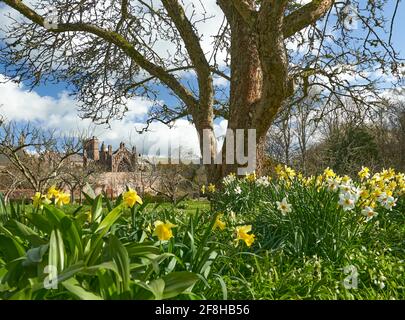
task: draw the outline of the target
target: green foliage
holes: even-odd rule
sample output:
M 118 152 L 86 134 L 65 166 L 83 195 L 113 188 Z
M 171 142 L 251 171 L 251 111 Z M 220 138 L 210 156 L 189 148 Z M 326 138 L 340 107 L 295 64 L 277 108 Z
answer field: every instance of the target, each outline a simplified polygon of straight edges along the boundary
M 31 206 L 23 209 L 16 217 L 16 209 L 2 202 L 0 232 L 0 299 L 167 299 L 191 293 L 191 289 L 199 280 L 198 276 L 181 263 L 175 268 L 168 268 L 167 260 L 180 259 L 172 252 L 165 252 L 166 246 L 145 234 L 139 237 L 130 236 L 122 237 L 123 227 L 129 223 L 131 232 L 135 229 L 137 234 L 143 234 L 135 228 L 147 222 L 146 216 L 141 218 L 145 206 L 134 207 L 130 209 L 125 208 L 120 198 L 114 205 L 101 196 L 94 197 L 86 195 L 86 204 L 70 213 L 51 205 L 44 205 L 43 209 L 38 210 Z
M 339 191 L 331 191 L 317 182 L 322 180 L 317 177 L 304 183 L 297 179 L 278 180 L 271 182 L 267 179 L 232 179 L 226 178 L 222 189 L 213 195 L 214 207 L 225 215 L 223 219 L 229 225 L 251 224 L 256 240 L 250 250 L 237 251 L 229 246 L 226 250 L 226 254 L 220 257 L 219 272 L 224 283 L 220 283 L 213 278 L 210 281 L 212 297 L 222 299 L 224 287 L 229 299 L 404 299 L 405 280 L 403 276 L 405 252 L 404 240 L 405 236 L 405 200 L 403 195 L 399 197 L 396 205 L 391 211 L 379 206 L 377 210 L 379 215 L 366 222 L 360 207 L 345 211 L 339 204 Z M 344 271 L 348 267 L 354 267 L 358 274 L 358 289 L 345 289 L 344 280 L 351 274 Z M 285 197 L 291 206 L 291 212 L 283 215 L 277 205 Z M 227 234 L 221 242 L 226 243 Z
M 356 172 L 365 164 L 371 166 L 380 162 L 380 150 L 372 133 L 365 127 L 360 127 L 349 125 L 348 127 L 341 129 L 336 129 L 328 138 L 326 153 L 330 165 L 337 173 L 344 174 L 352 174 Z

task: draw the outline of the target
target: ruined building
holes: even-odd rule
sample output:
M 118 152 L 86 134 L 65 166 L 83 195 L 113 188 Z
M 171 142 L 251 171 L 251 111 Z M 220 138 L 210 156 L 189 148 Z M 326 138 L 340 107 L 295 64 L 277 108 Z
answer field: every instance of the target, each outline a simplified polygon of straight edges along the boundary
M 131 151 L 125 147 L 125 143 L 121 142 L 119 148 L 113 152 L 111 145 L 105 146 L 104 141 L 101 145 L 101 149 L 99 146 L 99 141 L 94 135 L 91 139 L 87 140 L 84 147 L 83 158 L 83 165 L 86 166 L 90 163 L 94 162 L 100 166 L 106 172 L 133 172 L 137 171 L 139 164 L 139 159 L 140 155 L 138 155 L 135 147 L 133 147 Z

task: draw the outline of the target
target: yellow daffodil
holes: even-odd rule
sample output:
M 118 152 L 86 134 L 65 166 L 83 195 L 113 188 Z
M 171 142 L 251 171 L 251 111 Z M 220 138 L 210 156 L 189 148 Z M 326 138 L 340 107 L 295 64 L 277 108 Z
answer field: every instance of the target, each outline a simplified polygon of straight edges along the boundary
M 136 203 L 143 204 L 143 202 L 141 198 L 137 193 L 136 191 L 130 188 L 129 189 L 129 190 L 124 193 L 123 196 L 123 201 L 126 206 L 132 208 Z
M 225 229 L 226 225 L 226 223 L 221 220 L 222 214 L 221 214 L 217 216 L 215 223 L 213 227 L 213 231 L 214 230 L 217 228 L 221 230 L 222 232 Z
M 294 170 L 291 168 L 286 166 L 285 168 L 285 172 L 288 178 L 292 179 L 293 178 L 297 175 L 296 174 L 295 170 Z
M 351 182 L 352 179 L 347 175 L 343 176 L 341 180 L 342 182 L 342 183 L 346 184 L 350 182 Z
M 278 176 L 282 176 L 284 172 L 284 169 L 282 165 L 280 164 L 278 164 L 275 168 L 276 173 Z
M 359 171 L 358 175 L 360 178 L 362 182 L 364 179 L 368 179 L 370 176 L 370 169 L 367 167 L 361 167 L 363 168 Z
M 202 185 L 201 189 L 201 193 L 204 195 L 206 192 L 206 186 L 204 185 Z
M 236 241 L 242 240 L 243 241 L 244 241 L 247 246 L 250 247 L 253 243 L 255 239 L 255 235 L 253 234 L 249 234 L 247 233 L 251 232 L 252 226 L 250 225 L 244 225 L 246 226 L 242 226 L 236 227 Z
M 173 236 L 172 229 L 173 228 L 177 226 L 169 222 L 167 222 L 165 223 L 159 220 L 154 223 L 155 229 L 153 235 L 157 236 L 160 241 L 170 240 Z
M 45 196 L 47 195 L 43 195 L 39 192 L 36 192 L 34 196 L 30 199 L 32 199 L 34 208 L 36 208 L 43 209 L 43 205 L 45 204 L 49 204 L 51 201 Z
M 92 214 L 90 210 L 89 210 L 85 212 L 86 220 L 86 221 L 90 223 L 92 219 Z
M 246 174 L 246 178 L 245 179 L 250 182 L 254 182 L 255 181 L 257 177 L 256 178 L 256 174 L 257 173 L 253 172 L 249 174 Z
M 33 206 L 36 208 L 38 208 L 42 203 L 41 199 L 42 197 L 40 192 L 36 192 L 34 196 L 31 198 L 33 202 Z
M 214 184 L 210 183 L 208 186 L 207 190 L 209 191 L 207 192 L 214 193 L 216 190 L 216 188 Z
M 324 176 L 327 178 L 334 178 L 336 175 L 334 171 L 328 167 L 324 170 Z
M 59 191 L 57 190 L 55 185 L 51 186 L 48 190 L 47 195 L 47 197 L 50 199 L 54 197 L 57 197 L 59 193 Z
M 58 192 L 57 196 L 55 196 L 55 203 L 57 206 L 61 206 L 64 205 L 69 204 L 70 200 L 70 195 L 67 193 L 62 192 Z

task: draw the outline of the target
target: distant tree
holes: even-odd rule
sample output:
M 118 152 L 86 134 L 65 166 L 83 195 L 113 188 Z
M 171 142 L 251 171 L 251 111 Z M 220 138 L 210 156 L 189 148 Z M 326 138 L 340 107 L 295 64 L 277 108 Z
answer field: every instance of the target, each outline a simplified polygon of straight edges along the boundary
M 326 155 L 327 155 L 328 162 L 335 171 L 341 174 L 354 174 L 359 171 L 362 165 L 374 167 L 380 162 L 380 155 L 378 147 L 372 132 L 366 126 L 352 126 L 349 124 L 333 132 L 327 139 Z
M 30 123 L 23 125 L 13 122 L 4 122 L 0 124 L 0 155 L 3 155 L 9 162 L 9 166 L 18 171 L 21 176 L 25 178 L 26 183 L 35 191 L 42 192 L 52 184 L 60 182 L 60 176 L 65 166 L 69 165 L 69 158 L 79 152 L 82 148 L 82 138 L 63 136 L 59 135 L 54 131 L 48 131 L 37 128 Z
M 74 202 L 75 200 L 75 193 L 78 192 L 79 194 L 79 202 L 82 203 L 82 193 L 87 184 L 91 184 L 95 179 L 96 181 L 98 176 L 102 170 L 96 163 L 91 163 L 84 167 L 83 164 L 79 164 L 74 161 L 67 159 L 66 163 L 62 168 L 59 174 L 59 178 L 62 184 L 68 188 L 70 192 L 71 196 L 71 201 Z
M 0 169 L 0 190 L 2 190 L 4 197 L 5 201 L 7 202 L 8 200 L 17 189 L 24 188 L 24 182 L 26 182 L 25 178 L 22 176 L 20 172 L 11 166 L 4 166 L 4 167 Z

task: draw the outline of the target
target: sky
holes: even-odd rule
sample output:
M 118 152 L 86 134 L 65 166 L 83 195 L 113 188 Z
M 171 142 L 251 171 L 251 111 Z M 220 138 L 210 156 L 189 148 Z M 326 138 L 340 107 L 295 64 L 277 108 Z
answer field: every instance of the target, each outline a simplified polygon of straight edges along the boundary
M 83 120 L 78 117 L 77 103 L 69 94 L 69 89 L 65 83 L 41 85 L 30 92 L 23 84 L 18 85 L 14 83 L 1 81 L 7 80 L 6 76 L 0 73 L 0 112 L 6 119 L 23 122 L 28 121 L 34 122 L 44 128 L 59 130 L 63 133 L 70 134 L 74 132 L 85 130 L 90 134 L 98 136 L 100 140 L 117 147 L 122 140 L 130 145 L 135 145 L 141 154 L 147 151 L 150 147 L 158 145 L 167 146 L 171 140 L 173 144 L 180 144 L 182 148 L 191 150 L 195 154 L 199 155 L 198 144 L 198 138 L 195 130 L 191 123 L 184 119 L 177 120 L 172 130 L 160 123 L 153 123 L 148 133 L 140 135 L 136 132 L 143 127 L 148 110 L 152 106 L 151 102 L 141 98 L 131 100 L 128 105 L 129 111 L 123 120 L 112 121 L 109 128 L 92 124 L 90 120 Z M 205 0 L 204 5 L 208 12 L 216 16 L 206 24 L 200 27 L 199 33 L 204 35 L 202 45 L 205 51 L 209 51 L 211 35 L 215 34 L 223 18 L 215 0 Z M 405 3 L 401 2 L 398 12 L 393 39 L 394 47 L 405 55 L 405 37 L 403 33 L 405 29 Z M 0 3 L 0 25 L 10 23 L 7 14 L 17 14 Z M 218 120 L 215 125 L 216 136 L 224 135 L 226 128 L 226 120 Z M 170 103 L 173 98 L 162 89 L 160 99 Z M 392 4 L 387 7 L 387 16 L 391 16 L 393 9 Z M 198 3 L 200 0 L 186 0 L 186 4 L 190 2 Z M 218 84 L 225 85 L 217 80 Z M 165 48 L 163 44 L 162 52 Z

